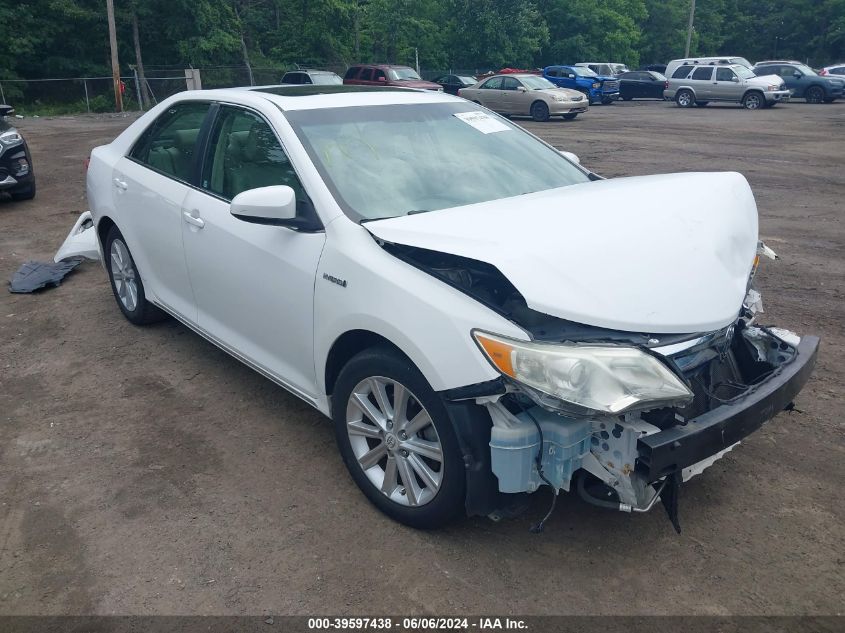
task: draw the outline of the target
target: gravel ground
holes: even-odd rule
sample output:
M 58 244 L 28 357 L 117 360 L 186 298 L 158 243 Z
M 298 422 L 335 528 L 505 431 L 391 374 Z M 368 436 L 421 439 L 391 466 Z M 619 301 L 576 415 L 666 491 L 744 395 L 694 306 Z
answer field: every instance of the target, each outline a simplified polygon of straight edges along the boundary
M 684 110 L 659 102 L 630 102 L 595 108 L 572 122 L 524 123 L 529 130 L 580 156 L 584 164 L 607 177 L 696 170 L 736 170 L 746 175 L 755 191 L 761 215 L 761 236 L 783 259 L 764 263 L 760 278 L 768 321 L 802 332 L 822 335 L 822 348 L 816 374 L 796 403 L 799 411 L 781 415 L 681 491 L 682 535 L 675 535 L 661 508 L 637 517 L 605 511 L 564 495 L 543 536 L 528 533 L 529 524 L 544 512 L 550 497 L 541 492 L 526 516 L 500 523 L 474 517 L 437 532 L 418 532 L 393 523 L 376 511 L 355 488 L 338 457 L 329 423 L 310 408 L 173 321 L 146 328 L 134 328 L 120 315 L 99 265 L 86 262 L 59 287 L 34 295 L 0 295 L 0 614 L 307 614 L 311 613 L 728 614 L 834 614 L 843 611 L 843 515 L 839 487 L 845 479 L 842 418 L 845 364 L 844 103 L 817 106 L 795 103 L 753 113 L 725 105 Z M 83 161 L 92 147 L 111 141 L 133 117 L 83 116 L 19 121 L 32 149 L 40 189 L 34 202 L 0 201 L 0 276 L 7 279 L 28 258 L 50 260 L 80 211 L 85 209 Z M 653 204 L 684 205 L 684 201 L 654 199 Z

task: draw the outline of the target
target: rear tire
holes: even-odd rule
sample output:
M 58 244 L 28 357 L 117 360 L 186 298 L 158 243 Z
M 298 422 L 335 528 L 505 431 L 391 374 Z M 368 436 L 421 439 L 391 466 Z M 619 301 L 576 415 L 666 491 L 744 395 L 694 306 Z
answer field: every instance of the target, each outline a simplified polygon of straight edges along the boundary
M 442 527 L 464 513 L 466 475 L 456 435 L 444 403 L 409 359 L 390 346 L 378 346 L 364 351 L 353 357 L 341 371 L 332 393 L 332 414 L 337 442 L 342 458 L 354 481 L 369 500 L 384 513 L 395 520 L 415 528 L 426 529 Z M 396 411 L 400 400 L 403 406 Z
M 608 105 L 612 104 L 615 100 L 616 99 L 608 98 L 602 98 L 601 103 L 604 105 Z
M 819 86 L 812 86 L 805 92 L 805 99 L 807 103 L 818 104 L 822 103 L 824 99 L 824 90 Z
M 625 101 L 630 101 L 634 98 L 630 96 L 622 96 L 622 99 Z
M 578 115 L 578 113 L 571 113 L 569 114 L 565 114 L 561 117 L 565 120 L 574 120 Z
M 545 122 L 549 120 L 550 116 L 548 105 L 542 101 L 537 101 L 532 104 L 530 111 L 533 120 L 539 122 Z
M 677 93 L 675 98 L 676 104 L 680 107 L 684 108 L 688 108 L 693 106 L 695 102 L 694 95 L 690 90 L 682 90 Z
M 106 265 L 113 293 L 118 306 L 129 321 L 136 325 L 144 325 L 161 321 L 167 318 L 166 314 L 147 300 L 142 280 L 123 236 L 116 226 L 112 226 L 107 236 L 103 251 Z
M 36 186 L 35 181 L 32 181 L 29 186 L 29 187 L 10 192 L 11 198 L 15 201 L 21 201 L 30 200 L 34 198 L 36 194 Z
M 744 96 L 742 103 L 743 107 L 750 110 L 762 109 L 765 106 L 766 102 L 765 96 L 759 91 L 751 91 Z

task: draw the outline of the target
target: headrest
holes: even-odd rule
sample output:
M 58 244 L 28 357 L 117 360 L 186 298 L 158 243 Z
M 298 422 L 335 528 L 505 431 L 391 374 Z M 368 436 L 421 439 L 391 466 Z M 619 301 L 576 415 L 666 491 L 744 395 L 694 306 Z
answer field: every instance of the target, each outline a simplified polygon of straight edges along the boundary
M 199 128 L 195 129 L 181 130 L 174 132 L 174 139 L 176 147 L 183 151 L 191 151 L 196 142 L 199 132 Z

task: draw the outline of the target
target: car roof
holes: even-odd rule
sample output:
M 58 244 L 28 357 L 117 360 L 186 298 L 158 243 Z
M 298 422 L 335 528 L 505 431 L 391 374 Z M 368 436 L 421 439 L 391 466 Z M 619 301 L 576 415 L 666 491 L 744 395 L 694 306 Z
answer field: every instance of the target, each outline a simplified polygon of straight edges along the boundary
M 385 69 L 398 68 L 411 68 L 410 66 L 397 64 L 377 63 L 360 63 L 356 64 L 351 64 L 350 67 L 377 68 Z
M 383 86 L 327 85 L 269 85 L 267 86 L 251 86 L 216 90 L 188 91 L 178 94 L 183 99 L 205 99 L 212 100 L 237 99 L 238 95 L 248 94 L 253 98 L 257 97 L 272 103 L 282 110 L 287 111 L 359 106 L 394 105 L 451 102 L 465 103 L 463 99 L 445 93 L 411 88 Z M 252 98 L 245 98 L 245 102 L 253 102 Z
M 490 79 L 496 77 L 501 77 L 505 78 L 512 77 L 516 78 L 535 77 L 541 77 L 541 75 L 525 72 L 527 73 L 499 73 L 483 78 L 486 79 Z
M 803 65 L 803 62 L 798 61 L 794 60 L 766 60 L 764 61 L 760 61 L 755 64 L 755 68 L 757 66 L 773 64 L 799 64 Z

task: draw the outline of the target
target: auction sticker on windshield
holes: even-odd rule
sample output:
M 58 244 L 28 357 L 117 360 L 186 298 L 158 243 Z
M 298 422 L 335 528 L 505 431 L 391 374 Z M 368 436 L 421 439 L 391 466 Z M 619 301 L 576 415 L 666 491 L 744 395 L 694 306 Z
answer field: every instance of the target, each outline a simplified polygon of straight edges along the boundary
M 455 113 L 454 116 L 471 126 L 485 134 L 511 130 L 508 126 L 485 113 L 480 111 Z

